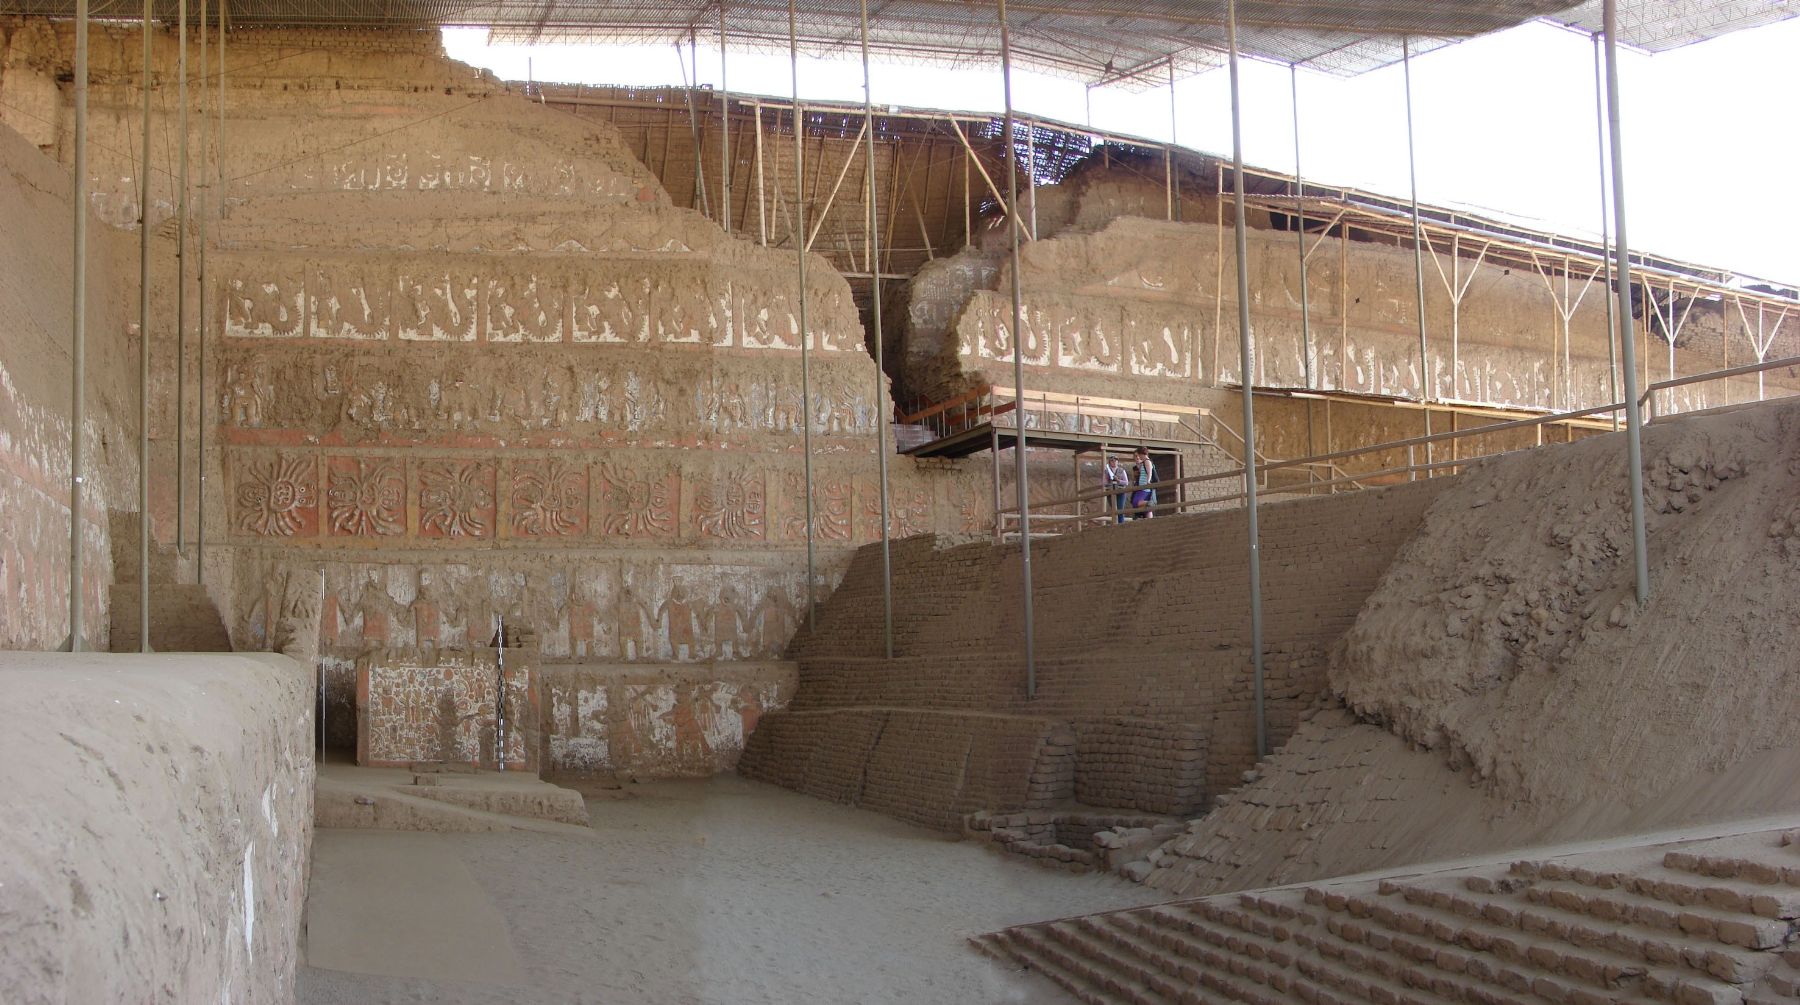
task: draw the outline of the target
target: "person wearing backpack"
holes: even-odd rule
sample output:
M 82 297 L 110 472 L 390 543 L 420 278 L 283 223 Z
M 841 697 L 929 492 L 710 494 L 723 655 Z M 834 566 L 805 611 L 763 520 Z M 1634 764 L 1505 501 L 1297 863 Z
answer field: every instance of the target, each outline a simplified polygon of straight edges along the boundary
M 1147 447 L 1139 446 L 1134 453 L 1134 463 L 1130 471 L 1130 484 L 1133 488 L 1130 500 L 1133 520 L 1153 517 L 1152 507 L 1157 503 L 1157 491 L 1153 486 L 1158 479 L 1154 462 L 1150 459 Z

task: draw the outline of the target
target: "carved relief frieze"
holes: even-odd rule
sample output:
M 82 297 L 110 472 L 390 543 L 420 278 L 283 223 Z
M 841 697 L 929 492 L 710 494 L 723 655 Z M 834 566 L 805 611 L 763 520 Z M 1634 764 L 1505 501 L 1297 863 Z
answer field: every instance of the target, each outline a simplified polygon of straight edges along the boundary
M 327 460 L 327 477 L 326 505 L 329 531 L 334 535 L 366 537 L 399 535 L 405 531 L 406 482 L 403 467 L 397 459 L 381 458 L 372 460 L 344 457 L 332 457 Z
M 485 286 L 485 339 L 491 342 L 558 342 L 564 339 L 564 311 L 566 294 L 559 279 L 548 275 L 519 274 L 487 278 Z
M 318 528 L 317 464 L 311 455 L 294 454 L 246 455 L 234 455 L 234 484 L 235 524 L 239 530 L 264 537 L 314 536 Z
M 662 538 L 672 536 L 677 532 L 680 495 L 680 476 L 676 471 L 649 463 L 606 462 L 599 465 L 594 473 L 595 519 L 601 535 L 611 537 Z
M 493 536 L 496 522 L 495 464 L 487 461 L 467 460 L 433 460 L 419 464 L 418 483 L 419 534 L 426 537 L 461 538 L 489 538 Z
M 746 469 L 737 471 L 724 472 L 709 480 L 703 480 L 695 487 L 693 522 L 696 536 L 725 541 L 762 541 L 767 537 L 767 507 L 764 477 L 760 470 Z
M 556 458 L 513 461 L 509 488 L 510 530 L 517 536 L 544 537 L 582 535 L 587 529 L 588 470 L 585 464 Z
M 244 262 L 226 275 L 222 283 L 224 302 L 224 333 L 229 337 L 264 338 L 294 338 L 302 335 L 304 281 L 297 271 L 264 263 Z
M 313 264 L 307 269 L 305 284 L 309 335 L 316 338 L 335 338 L 379 341 L 388 337 L 389 302 L 395 279 L 390 270 L 358 259 L 346 259 L 323 264 Z
M 391 309 L 392 322 L 396 337 L 408 341 L 474 341 L 477 335 L 479 280 L 467 272 L 416 267 L 403 269 L 398 276 Z

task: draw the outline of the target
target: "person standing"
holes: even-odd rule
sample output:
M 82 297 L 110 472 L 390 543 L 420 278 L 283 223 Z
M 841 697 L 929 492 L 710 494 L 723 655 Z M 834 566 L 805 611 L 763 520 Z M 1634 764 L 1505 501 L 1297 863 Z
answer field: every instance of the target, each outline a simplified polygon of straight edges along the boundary
M 1116 523 L 1121 524 L 1127 520 L 1128 491 L 1129 475 L 1121 460 L 1115 456 L 1107 455 L 1105 462 L 1103 484 L 1112 493 L 1109 497 L 1111 502 Z
M 1157 503 L 1157 490 L 1153 486 L 1158 479 L 1154 462 L 1150 459 L 1147 447 L 1139 446 L 1134 453 L 1134 463 L 1130 471 L 1130 484 L 1133 490 L 1130 497 L 1133 519 L 1149 518 L 1154 515 L 1152 509 Z

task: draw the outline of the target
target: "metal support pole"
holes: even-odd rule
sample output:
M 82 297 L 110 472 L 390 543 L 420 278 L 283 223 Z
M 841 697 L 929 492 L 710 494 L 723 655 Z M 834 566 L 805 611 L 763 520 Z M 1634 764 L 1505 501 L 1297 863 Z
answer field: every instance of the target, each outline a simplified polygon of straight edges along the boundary
M 194 359 L 194 389 L 200 410 L 194 433 L 196 452 L 200 458 L 200 498 L 194 512 L 194 582 L 205 582 L 207 550 L 207 331 L 203 325 L 200 329 L 200 350 Z M 230 187 L 225 176 L 225 0 L 220 0 L 220 134 L 214 167 L 218 169 L 218 206 L 221 223 L 225 222 L 225 196 L 230 196 Z M 220 308 L 220 331 L 224 329 L 227 318 Z M 202 235 L 202 248 L 206 242 Z
M 1412 225 L 1415 259 L 1416 301 L 1420 359 L 1420 401 L 1428 403 L 1433 399 L 1432 377 L 1427 345 L 1423 264 L 1423 242 L 1416 179 L 1416 167 L 1410 67 L 1410 38 L 1403 38 L 1403 68 L 1405 92 L 1406 124 Z M 1431 433 L 1430 412 L 1425 410 L 1425 428 L 1427 436 Z M 1431 462 L 1431 446 L 1426 446 L 1426 462 Z
M 1618 318 L 1627 323 L 1631 315 L 1631 276 L 1626 225 L 1626 208 L 1617 58 L 1617 0 L 1603 0 L 1604 49 L 1607 91 L 1607 112 L 1610 146 L 1618 286 Z M 1637 405 L 1639 395 L 1634 347 L 1628 337 L 1623 343 L 1623 361 L 1625 388 L 1628 485 L 1634 555 L 1635 595 L 1640 606 L 1649 599 L 1649 585 L 1646 532 L 1642 484 L 1641 417 Z
M 758 240 L 760 246 L 766 247 L 768 242 L 768 222 L 765 201 L 765 179 L 762 128 L 762 105 L 759 103 L 754 106 L 754 128 L 758 221 Z
M 1608 213 L 1606 174 L 1607 168 L 1607 143 L 1603 62 L 1600 32 L 1595 32 L 1592 36 L 1594 59 L 1600 207 L 1602 248 L 1608 294 L 1605 298 L 1610 401 L 1619 402 L 1618 375 L 1619 328 L 1615 312 L 1615 300 L 1611 294 L 1613 283 L 1613 265 L 1610 250 L 1610 223 Z M 1615 432 L 1619 429 L 1620 417 L 1615 411 L 1612 415 L 1612 427 Z
M 85 303 L 87 208 L 87 176 L 86 157 L 88 69 L 88 0 L 77 0 L 74 79 L 73 196 L 73 235 L 71 362 L 72 367 L 70 445 L 70 556 L 68 652 L 83 651 L 82 626 L 84 611 L 82 576 L 83 475 L 85 459 L 83 431 L 85 423 Z
M 721 0 L 719 7 L 719 36 L 721 135 L 721 226 L 729 234 L 732 228 L 732 201 L 731 192 L 732 164 L 730 150 L 730 94 L 727 77 L 727 29 L 726 24 L 727 4 Z
M 1016 136 L 1011 87 L 1010 38 L 1006 16 L 1006 0 L 997 0 L 1005 107 L 1004 128 L 1008 184 L 1011 311 L 1011 331 L 1014 354 L 1015 475 L 1020 527 L 1023 636 L 1027 699 L 1034 697 L 1036 690 L 1029 499 L 1028 493 L 1027 438 L 1023 396 L 1025 392 L 1023 366 L 1024 340 L 1019 251 L 1021 222 L 1018 218 Z
M 1304 386 L 1310 390 L 1314 387 L 1307 267 L 1306 239 L 1304 227 L 1304 184 L 1301 163 L 1301 137 L 1298 95 L 1298 75 L 1297 64 L 1290 64 L 1290 83 L 1295 160 L 1295 187 L 1296 197 L 1294 222 L 1297 236 L 1299 275 Z M 1309 433 L 1309 451 L 1311 446 Z
M 1175 85 L 1175 69 L 1173 57 L 1169 58 L 1167 66 L 1169 90 L 1169 103 L 1171 131 L 1170 142 L 1164 147 L 1165 163 L 1165 183 L 1166 217 L 1170 222 L 1175 219 L 1175 208 L 1173 162 L 1173 150 L 1178 140 L 1177 109 Z
M 176 379 L 175 512 L 175 546 L 178 556 L 186 551 L 186 455 L 185 416 L 187 255 L 186 246 L 188 227 L 188 115 L 187 0 L 178 0 L 178 120 L 177 219 L 176 347 L 175 358 Z
M 889 479 L 887 437 L 890 418 L 883 346 L 881 273 L 880 266 L 881 241 L 879 204 L 876 198 L 875 135 L 870 68 L 867 0 L 861 0 L 859 10 L 864 91 L 866 151 L 865 184 L 869 197 L 867 201 L 867 223 L 869 228 L 871 301 L 877 393 L 876 423 L 881 532 L 884 632 L 884 657 L 892 660 L 894 631 L 891 568 Z
M 796 197 L 795 202 L 796 223 L 795 236 L 797 272 L 799 286 L 798 315 L 800 331 L 803 444 L 803 481 L 806 547 L 807 613 L 809 631 L 816 629 L 816 596 L 815 529 L 812 466 L 812 437 L 813 407 L 810 391 L 810 331 L 808 325 L 806 263 L 807 254 L 806 201 L 802 185 L 805 175 L 803 128 L 804 121 L 798 85 L 797 53 L 796 0 L 788 0 L 788 17 L 795 154 Z
M 150 303 L 149 230 L 151 131 L 151 46 L 152 0 L 145 0 L 142 27 L 142 151 L 139 165 L 140 287 L 139 376 L 138 528 L 139 538 L 138 559 L 140 653 L 151 652 L 150 638 L 149 549 L 151 530 L 149 506 L 149 480 L 150 458 L 149 441 Z
M 203 349 L 207 318 L 208 284 L 207 251 L 208 222 L 207 215 L 207 194 L 209 186 L 209 174 L 206 136 L 208 121 L 205 110 L 206 80 L 209 68 L 207 45 L 207 0 L 200 0 L 198 27 L 200 42 L 200 109 L 199 180 L 197 186 L 198 264 L 197 332 Z M 196 430 L 201 448 L 204 444 L 204 392 L 198 401 L 200 421 Z M 196 451 L 196 470 L 203 488 L 205 458 L 203 449 Z M 204 492 L 197 496 L 197 509 L 204 506 Z M 204 351 L 198 353 L 203 373 Z M 200 532 L 196 529 L 196 543 Z M 198 568 L 196 564 L 196 576 L 198 581 Z
M 1242 367 L 1242 410 L 1244 453 L 1244 490 L 1248 543 L 1248 584 L 1251 616 L 1250 639 L 1253 670 L 1253 694 L 1256 749 L 1259 760 L 1268 753 L 1264 691 L 1264 665 L 1262 649 L 1262 608 L 1260 588 L 1260 566 L 1253 385 L 1253 341 L 1249 310 L 1248 257 L 1241 129 L 1241 105 L 1236 0 L 1228 0 L 1227 15 L 1234 177 L 1236 279 L 1240 351 Z
M 1035 153 L 1035 126 L 1027 122 L 1026 176 L 1029 206 L 1029 224 L 1028 233 L 1033 241 L 1038 240 L 1038 226 L 1035 178 L 1036 174 Z

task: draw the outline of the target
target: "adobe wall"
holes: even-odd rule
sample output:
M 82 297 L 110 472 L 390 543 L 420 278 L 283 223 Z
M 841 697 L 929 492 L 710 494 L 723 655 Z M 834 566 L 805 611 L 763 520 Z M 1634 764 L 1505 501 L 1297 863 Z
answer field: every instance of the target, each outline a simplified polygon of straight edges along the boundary
M 1032 550 L 1037 652 L 1037 696 L 1025 698 L 1017 547 L 978 543 L 947 547 L 928 538 L 903 542 L 894 549 L 894 661 L 883 660 L 879 550 L 861 551 L 813 630 L 795 640 L 801 682 L 789 711 L 765 717 L 766 742 L 753 739 L 741 771 L 809 791 L 808 771 L 826 763 L 879 767 L 882 710 L 943 713 L 939 729 L 991 730 L 968 719 L 1001 719 L 1048 747 L 1060 745 L 1059 735 L 1095 723 L 1127 734 L 1132 723 L 1183 724 L 1204 738 L 1206 792 L 1224 792 L 1255 762 L 1244 518 L 1238 510 L 1141 522 L 1038 542 Z M 1396 553 L 1452 478 L 1268 505 L 1261 518 L 1265 664 L 1270 745 L 1283 744 L 1303 711 L 1325 690 L 1328 655 Z M 1016 800 L 1040 762 L 997 769 L 970 754 L 965 776 L 986 778 Z M 945 757 L 942 737 L 915 750 L 895 749 L 893 757 Z M 935 791 L 935 805 L 984 806 Z M 950 750 L 981 750 L 965 738 L 951 741 Z M 851 713 L 876 723 L 851 729 Z M 995 801 L 985 809 L 1019 808 Z
M 239 648 L 267 648 L 287 605 L 319 607 L 317 649 L 340 712 L 357 655 L 370 648 L 485 644 L 498 617 L 532 633 L 546 663 L 680 665 L 778 658 L 806 604 L 802 424 L 812 424 L 818 596 L 827 594 L 855 547 L 878 537 L 876 381 L 848 285 L 817 257 L 808 276 L 811 400 L 803 400 L 793 254 L 728 236 L 696 213 L 677 209 L 607 126 L 535 105 L 443 55 L 435 33 L 233 31 L 226 74 L 227 200 L 210 233 L 209 286 L 189 297 L 190 318 L 206 309 L 206 578 Z M 137 132 L 137 34 L 95 27 L 92 112 L 96 205 L 124 221 L 136 214 L 125 141 Z M 974 467 L 893 460 L 892 533 L 968 532 L 987 527 L 989 502 Z M 153 438 L 160 471 L 173 470 L 173 242 L 157 247 Z M 33 23 L 11 36 L 6 87 L 55 75 L 67 53 L 66 28 Z M 173 537 L 173 481 L 157 478 L 157 538 Z M 154 175 L 152 225 L 171 213 L 172 181 Z M 174 38 L 157 33 L 154 60 L 164 81 L 173 70 Z M 323 596 L 296 599 L 287 584 L 323 572 Z M 194 125 L 194 159 L 217 152 Z M 172 115 L 158 105 L 157 135 L 173 129 Z M 47 145 L 66 148 L 65 118 Z M 189 437 L 200 421 L 189 401 Z
M 1029 388 L 1223 407 L 1207 390 L 1240 381 L 1235 264 L 1229 227 L 1213 223 L 1206 198 L 1188 209 L 1187 222 L 1164 222 L 1160 193 L 1151 208 L 1146 183 L 1124 176 L 1105 187 L 1098 165 L 1071 176 L 1077 193 L 1059 199 L 1053 228 L 1040 223 L 1042 239 L 1021 245 L 1024 354 Z M 1555 296 L 1537 272 L 1476 261 L 1477 247 L 1455 260 L 1444 250 L 1425 260 L 1425 327 L 1430 348 L 1431 397 L 1502 407 L 1567 410 L 1617 401 L 1609 381 L 1605 279 L 1554 281 Z M 1421 391 L 1414 253 L 1410 245 L 1311 234 L 1306 278 L 1315 389 L 1417 399 Z M 901 353 L 908 393 L 932 399 L 950 398 L 977 380 L 1012 385 L 1010 266 L 998 237 L 1003 230 L 989 231 L 976 246 L 926 266 L 912 284 Z M 1249 283 L 1259 386 L 1305 387 L 1297 239 L 1252 213 L 1249 241 Z M 1635 331 L 1642 383 L 1754 362 L 1754 352 L 1734 307 L 1702 303 L 1687 310 L 1675 353 L 1640 320 Z M 1755 377 L 1693 385 L 1659 395 L 1659 409 L 1694 410 L 1757 398 Z M 1800 374 L 1778 371 L 1767 374 L 1770 397 L 1800 391 Z M 1574 305 L 1565 346 L 1556 298 Z M 1454 311 L 1448 282 L 1467 282 L 1467 292 Z M 1786 337 L 1769 355 L 1778 358 L 1794 344 Z M 1272 416 L 1265 437 L 1282 425 Z
M 9 1002 L 129 1002 L 155 998 L 184 1002 L 288 1003 L 294 998 L 313 821 L 313 679 L 311 670 L 283 656 L 267 654 L 144 655 L 10 653 L 0 656 L 0 789 L 7 793 L 7 811 L 0 825 L 0 999 Z
M 53 649 L 68 637 L 69 530 L 72 302 L 72 185 L 69 173 L 14 131 L 0 127 L 0 287 L 0 507 L 8 516 L 0 527 L 0 589 L 9 600 L 0 606 L 0 649 Z M 113 581 L 108 510 L 136 508 L 136 305 L 136 242 L 89 214 L 86 322 L 86 461 L 83 526 L 84 637 L 90 647 L 105 648 L 109 625 L 107 585 Z M 0 87 L 0 101 L 25 100 L 8 85 Z

